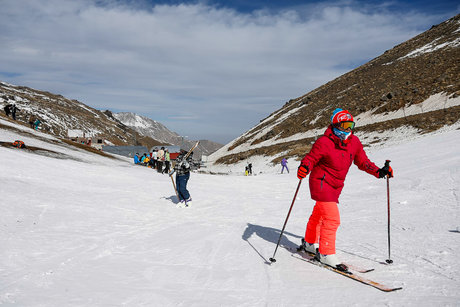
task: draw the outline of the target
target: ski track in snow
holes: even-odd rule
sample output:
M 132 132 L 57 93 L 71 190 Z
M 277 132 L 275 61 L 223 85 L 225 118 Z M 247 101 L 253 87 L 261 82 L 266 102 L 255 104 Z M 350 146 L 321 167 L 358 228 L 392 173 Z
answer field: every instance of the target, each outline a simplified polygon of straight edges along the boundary
M 458 189 L 460 185 L 460 130 L 421 137 L 407 143 L 368 151 L 369 157 L 380 166 L 389 158 L 396 175 L 390 181 L 391 229 L 391 265 L 382 265 L 388 257 L 386 181 L 372 177 L 352 166 L 340 202 L 341 224 L 337 236 L 337 253 L 343 261 L 376 269 L 365 276 L 380 282 L 405 289 L 391 293 L 385 293 L 294 258 L 288 250 L 299 244 L 313 205 L 309 195 L 308 182 L 303 182 L 275 257 L 278 261 L 272 264 L 267 260 L 272 256 L 298 183 L 295 172 L 279 175 L 279 167 L 255 168 L 257 176 L 216 176 L 192 173 L 189 186 L 193 200 L 193 208 L 175 208 L 175 197 L 170 178 L 146 168 L 134 166 L 129 159 L 112 160 L 14 132 L 0 129 L 0 141 L 23 139 L 25 143 L 65 154 L 72 159 L 60 159 L 34 154 L 24 150 L 0 147 L 0 203 L 0 305 L 11 306 L 314 306 L 458 306 L 460 301 L 459 234 L 455 232 L 460 226 Z M 291 171 L 296 169 L 295 161 L 290 161 Z

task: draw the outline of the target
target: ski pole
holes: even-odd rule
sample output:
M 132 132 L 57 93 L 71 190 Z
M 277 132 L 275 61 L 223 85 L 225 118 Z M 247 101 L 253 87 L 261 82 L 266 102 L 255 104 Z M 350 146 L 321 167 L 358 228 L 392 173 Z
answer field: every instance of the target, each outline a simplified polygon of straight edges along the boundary
M 176 186 L 174 182 L 174 180 L 172 176 L 173 175 L 169 175 L 171 179 L 175 192 L 178 199 L 180 202 L 180 200 Z
M 387 226 L 388 238 L 388 258 L 385 262 L 389 264 L 393 263 L 393 260 L 391 260 L 391 256 L 390 239 L 390 193 L 389 180 L 390 176 L 388 175 L 386 176 L 387 182 L 387 213 L 388 219 L 387 223 L 388 227 Z M 386 160 L 385 163 L 385 168 L 389 169 L 390 167 L 390 160 Z
M 277 261 L 276 260 L 275 258 L 274 258 L 279 245 L 281 239 L 286 226 L 288 220 L 292 209 L 297 195 L 302 181 L 302 179 L 300 179 L 298 185 L 293 199 L 288 213 L 285 221 L 277 243 L 277 245 L 274 252 L 273 257 L 269 258 L 269 259 L 272 263 Z

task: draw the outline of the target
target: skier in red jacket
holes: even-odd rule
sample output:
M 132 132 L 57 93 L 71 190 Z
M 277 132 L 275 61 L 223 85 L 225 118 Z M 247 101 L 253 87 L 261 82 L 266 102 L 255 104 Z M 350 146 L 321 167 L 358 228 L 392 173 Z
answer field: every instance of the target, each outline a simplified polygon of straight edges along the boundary
M 339 197 L 344 185 L 344 181 L 352 162 L 360 169 L 378 178 L 387 176 L 394 177 L 391 167 L 379 168 L 372 162 L 368 158 L 359 139 L 352 133 L 355 125 L 352 115 L 346 110 L 336 109 L 331 117 L 331 124 L 326 131 L 313 145 L 312 149 L 301 161 L 297 175 L 300 180 L 310 174 L 309 183 L 311 198 L 316 202 L 306 228 L 305 236 L 302 240 L 302 248 L 308 252 L 316 254 L 319 261 L 325 264 L 343 271 L 347 271 L 347 267 L 338 260 L 335 248 L 336 232 L 340 224 L 340 217 L 338 207 Z

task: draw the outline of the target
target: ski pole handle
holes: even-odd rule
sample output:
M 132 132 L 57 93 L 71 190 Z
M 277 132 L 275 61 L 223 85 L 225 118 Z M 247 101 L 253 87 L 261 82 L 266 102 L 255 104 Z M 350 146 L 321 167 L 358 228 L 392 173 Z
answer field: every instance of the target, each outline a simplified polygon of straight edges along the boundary
M 390 165 L 391 160 L 390 162 L 390 160 L 386 160 L 384 165 L 384 169 L 388 172 L 386 176 L 387 179 L 391 178 L 392 177 L 393 177 L 392 171 Z

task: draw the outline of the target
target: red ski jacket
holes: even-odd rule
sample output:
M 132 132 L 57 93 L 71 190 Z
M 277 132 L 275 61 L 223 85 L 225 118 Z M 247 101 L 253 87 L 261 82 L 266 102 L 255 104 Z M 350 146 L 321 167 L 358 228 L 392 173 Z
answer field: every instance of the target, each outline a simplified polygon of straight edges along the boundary
M 378 178 L 378 167 L 372 162 L 368 158 L 358 137 L 352 135 L 344 142 L 333 134 L 331 125 L 329 126 L 324 135 L 319 138 L 314 144 L 310 152 L 302 159 L 301 164 L 306 166 L 311 171 L 309 181 L 310 192 L 312 200 L 327 202 L 338 202 L 339 197 L 343 188 L 345 179 L 352 162 L 360 169 Z

